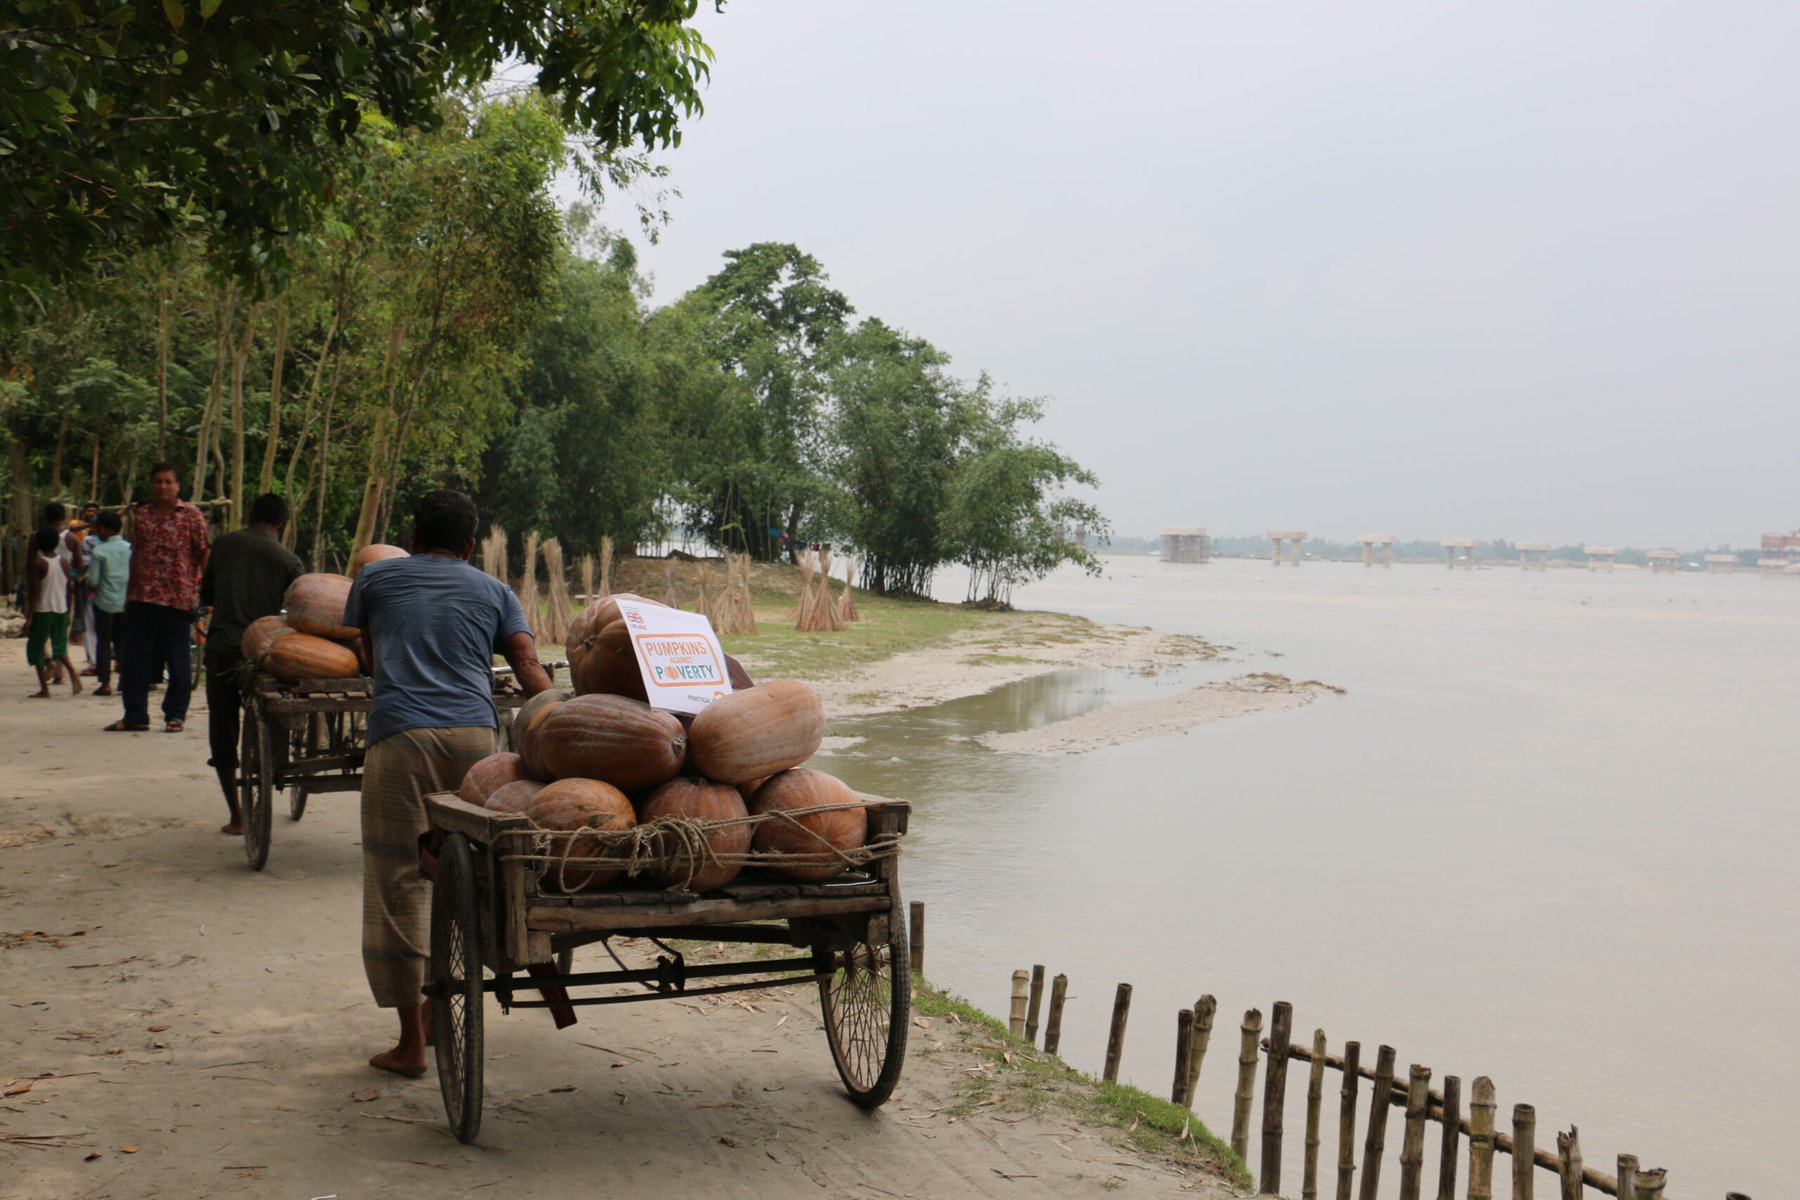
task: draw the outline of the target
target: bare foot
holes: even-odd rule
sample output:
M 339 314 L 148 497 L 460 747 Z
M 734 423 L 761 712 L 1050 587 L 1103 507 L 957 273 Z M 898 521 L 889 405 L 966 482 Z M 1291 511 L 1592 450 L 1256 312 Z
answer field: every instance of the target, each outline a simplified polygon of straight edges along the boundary
M 83 689 L 79 677 L 71 673 L 70 677 L 71 691 L 71 695 L 79 695 Z
M 421 1054 L 416 1058 L 401 1058 L 399 1052 L 399 1047 L 373 1055 L 368 1061 L 372 1067 L 391 1072 L 410 1078 L 421 1078 L 426 1072 L 425 1057 Z
M 52 698 L 50 692 L 47 688 L 30 694 L 26 698 L 41 699 L 45 699 Z
M 220 827 L 219 832 L 226 835 L 241 836 L 243 832 L 242 826 L 239 820 L 235 819 Z

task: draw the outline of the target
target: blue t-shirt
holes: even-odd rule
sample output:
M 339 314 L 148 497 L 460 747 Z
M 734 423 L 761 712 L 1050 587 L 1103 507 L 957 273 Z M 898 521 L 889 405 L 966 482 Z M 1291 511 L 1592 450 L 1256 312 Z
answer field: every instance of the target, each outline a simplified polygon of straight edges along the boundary
M 407 558 L 375 561 L 360 569 L 345 608 L 345 624 L 368 630 L 374 645 L 374 690 L 367 732 L 368 745 L 412 728 L 497 727 L 498 721 L 492 698 L 492 656 L 510 634 L 530 632 L 516 596 L 501 582 L 463 561 L 432 554 L 415 554 Z

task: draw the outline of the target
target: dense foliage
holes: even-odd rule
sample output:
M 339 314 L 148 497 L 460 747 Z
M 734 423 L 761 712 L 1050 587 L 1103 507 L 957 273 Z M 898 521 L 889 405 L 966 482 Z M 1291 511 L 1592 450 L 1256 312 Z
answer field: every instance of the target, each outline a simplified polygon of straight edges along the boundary
M 680 117 L 697 111 L 711 53 L 687 23 L 697 0 L 637 0 L 600 4 L 571 0 L 465 0 L 434 6 L 388 0 L 160 0 L 137 4 L 95 0 L 14 0 L 0 4 L 0 302 L 0 319 L 16 319 L 21 306 L 50 304 L 55 286 L 92 283 L 95 270 L 185 235 L 205 238 L 218 261 L 254 287 L 286 285 L 298 234 L 317 228 L 337 190 L 353 180 L 364 161 L 355 137 L 365 115 L 378 111 L 399 128 L 436 129 L 445 118 L 444 98 L 487 80 L 499 63 L 512 62 L 538 68 L 538 84 L 566 129 L 585 139 L 602 161 L 633 146 L 652 149 L 678 143 Z

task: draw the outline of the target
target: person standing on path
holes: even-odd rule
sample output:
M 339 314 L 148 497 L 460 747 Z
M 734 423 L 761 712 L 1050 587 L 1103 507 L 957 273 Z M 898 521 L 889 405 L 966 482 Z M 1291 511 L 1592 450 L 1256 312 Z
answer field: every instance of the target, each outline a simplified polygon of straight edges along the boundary
M 82 507 L 80 518 L 71 524 L 71 532 L 79 536 L 78 551 L 85 566 L 74 573 L 76 601 L 73 606 L 72 630 L 80 630 L 87 665 L 81 672 L 84 676 L 98 675 L 97 644 L 97 623 L 93 592 L 87 581 L 86 563 L 90 563 L 98 541 L 96 526 L 99 510 L 97 503 L 90 501 Z
M 151 502 L 137 509 L 133 523 L 133 553 L 127 599 L 121 688 L 123 713 L 120 719 L 105 727 L 106 731 L 140 731 L 149 729 L 148 695 L 153 657 L 166 663 L 169 681 L 162 700 L 165 733 L 183 731 L 191 693 L 190 625 L 210 547 L 206 521 L 197 507 L 181 500 L 178 474 L 172 464 L 160 461 L 151 468 Z
M 70 576 L 68 562 L 58 552 L 62 531 L 47 526 L 37 532 L 33 541 L 33 555 L 28 567 L 27 608 L 27 661 L 35 669 L 40 686 L 29 698 L 51 699 L 52 664 L 60 663 L 67 673 L 72 695 L 82 690 L 79 678 L 68 658 L 67 640 L 69 620 Z
M 246 627 L 257 618 L 281 613 L 286 587 L 305 572 L 302 563 L 280 541 L 289 519 L 289 506 L 282 496 L 268 492 L 251 503 L 248 526 L 217 538 L 201 580 L 200 601 L 213 609 L 205 649 L 206 693 L 211 760 L 230 814 L 220 832 L 236 836 L 243 833 L 237 787 L 238 750 L 242 697 L 238 668 L 243 661 L 239 641 Z
M 65 577 L 71 584 L 71 596 L 67 614 L 70 618 L 70 629 L 78 633 L 81 629 L 79 612 L 75 602 L 78 583 L 85 565 L 81 549 L 81 535 L 70 529 L 65 505 L 59 501 L 51 501 L 43 508 L 43 527 L 54 530 L 58 538 L 56 552 L 65 569 Z M 60 659 L 51 662 L 52 681 L 61 684 L 63 665 Z
M 89 556 L 84 580 L 93 599 L 97 687 L 95 696 L 110 696 L 114 694 L 111 684 L 114 663 L 123 663 L 121 654 L 126 596 L 130 570 L 131 545 L 121 536 L 122 522 L 118 512 L 107 510 L 100 513 L 94 520 L 95 543 Z
M 492 698 L 492 656 L 503 653 L 527 697 L 552 687 L 517 598 L 507 586 L 470 565 L 479 519 L 473 500 L 458 491 L 436 491 L 424 497 L 415 508 L 411 556 L 368 563 L 357 575 L 346 605 L 345 624 L 359 628 L 374 679 L 362 789 L 363 904 L 362 953 L 364 969 L 377 1006 L 398 1010 L 399 1041 L 368 1060 L 371 1066 L 413 1078 L 424 1074 L 428 1014 L 421 994 L 426 978 L 430 884 L 420 875 L 418 838 L 428 830 L 423 795 L 456 790 L 471 764 L 494 751 L 498 718 Z

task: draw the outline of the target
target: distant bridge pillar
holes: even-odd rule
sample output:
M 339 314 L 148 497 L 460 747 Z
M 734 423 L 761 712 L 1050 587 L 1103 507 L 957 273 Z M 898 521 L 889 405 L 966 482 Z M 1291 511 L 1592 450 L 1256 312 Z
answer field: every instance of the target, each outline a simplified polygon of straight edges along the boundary
M 1517 543 L 1516 547 L 1520 554 L 1520 566 L 1522 570 L 1534 570 L 1543 571 L 1547 569 L 1547 557 L 1550 545 L 1546 543 Z
M 1394 546 L 1397 539 L 1392 535 L 1363 535 L 1358 539 L 1362 546 L 1364 567 L 1371 567 L 1378 564 L 1384 567 L 1391 567 L 1394 559 Z
M 1474 561 L 1474 549 L 1477 542 L 1473 539 L 1442 539 L 1440 543 L 1446 550 L 1447 555 L 1446 564 L 1448 569 L 1454 569 L 1460 565 L 1465 569 L 1472 569 Z M 1458 555 L 1460 549 L 1462 554 Z
M 1647 557 L 1650 561 L 1652 573 L 1675 572 L 1680 571 L 1679 552 L 1674 550 L 1652 550 L 1647 552 Z
M 1267 535 L 1272 543 L 1271 561 L 1274 567 L 1286 562 L 1298 567 L 1301 561 L 1301 545 L 1308 535 L 1305 531 L 1286 530 L 1288 531 L 1268 531 Z M 1284 543 L 1289 544 L 1284 553 Z
M 1707 573 L 1733 573 L 1737 565 L 1737 556 L 1732 554 L 1709 554 L 1704 556 L 1705 569 Z
M 1590 571 L 1601 570 L 1609 572 L 1613 571 L 1616 552 L 1616 548 L 1603 546 L 1588 546 L 1583 549 L 1587 557 L 1587 566 Z

